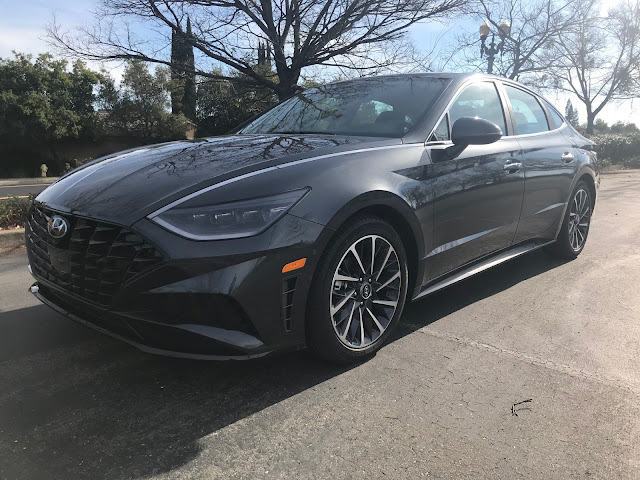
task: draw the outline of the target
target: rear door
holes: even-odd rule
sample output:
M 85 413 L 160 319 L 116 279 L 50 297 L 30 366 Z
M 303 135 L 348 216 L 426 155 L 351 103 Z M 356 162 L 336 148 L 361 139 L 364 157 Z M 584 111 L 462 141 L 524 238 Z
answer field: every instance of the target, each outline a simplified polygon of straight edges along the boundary
M 555 237 L 559 221 L 569 194 L 569 190 L 575 171 L 575 153 L 566 137 L 562 134 L 559 122 L 563 122 L 562 117 L 543 101 L 533 94 L 515 85 L 504 83 L 504 90 L 512 118 L 517 140 L 521 148 L 525 179 L 524 198 L 520 222 L 514 240 L 514 244 L 533 238 L 548 240 Z
M 524 178 L 521 167 L 518 142 L 510 133 L 509 121 L 496 85 L 494 81 L 480 81 L 465 87 L 456 97 L 427 144 L 432 161 L 430 180 L 433 186 L 434 198 L 434 248 L 427 256 L 425 282 L 455 269 L 478 258 L 509 246 L 516 231 L 523 198 Z M 481 117 L 498 125 L 505 134 L 501 139 L 491 145 L 469 145 L 461 151 L 450 142 L 450 128 L 459 117 Z

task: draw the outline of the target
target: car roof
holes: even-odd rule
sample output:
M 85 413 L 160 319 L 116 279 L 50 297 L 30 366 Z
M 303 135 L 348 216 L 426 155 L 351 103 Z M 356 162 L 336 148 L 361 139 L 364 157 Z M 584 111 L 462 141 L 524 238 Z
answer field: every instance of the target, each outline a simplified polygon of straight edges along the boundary
M 462 80 L 473 77 L 493 79 L 503 80 L 507 80 L 518 83 L 503 77 L 476 72 L 418 72 L 414 73 L 403 73 L 395 74 L 379 75 L 347 79 L 331 82 L 331 84 L 336 84 L 350 82 L 365 81 L 375 79 L 388 79 L 408 77 L 425 77 L 440 78 L 456 80 Z

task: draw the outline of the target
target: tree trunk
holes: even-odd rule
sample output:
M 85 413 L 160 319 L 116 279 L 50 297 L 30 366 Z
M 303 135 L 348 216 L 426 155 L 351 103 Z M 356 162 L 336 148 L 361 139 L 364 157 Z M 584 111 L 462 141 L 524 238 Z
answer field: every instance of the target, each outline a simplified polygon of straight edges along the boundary
M 586 133 L 590 135 L 592 135 L 594 132 L 595 115 L 589 110 L 591 109 L 587 109 L 587 128 Z
M 280 101 L 282 101 L 294 95 L 298 90 L 298 83 L 300 75 L 300 71 L 293 71 L 289 69 L 283 72 L 278 71 L 278 75 L 279 81 L 277 93 Z

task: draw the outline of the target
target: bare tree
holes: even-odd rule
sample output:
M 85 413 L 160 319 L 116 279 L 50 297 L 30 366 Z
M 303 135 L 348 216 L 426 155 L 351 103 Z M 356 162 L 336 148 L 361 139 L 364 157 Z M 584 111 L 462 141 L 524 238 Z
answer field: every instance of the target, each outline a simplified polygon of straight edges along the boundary
M 587 133 L 592 134 L 596 117 L 606 105 L 613 101 L 629 99 L 640 95 L 640 2 L 636 0 L 623 0 L 604 17 L 600 16 L 601 6 L 599 0 L 588 0 L 575 5 L 572 12 L 573 22 L 555 42 L 558 60 L 550 76 L 546 79 L 548 86 L 575 94 L 585 106 L 587 115 Z
M 408 27 L 419 22 L 443 17 L 465 4 L 467 0 L 184 0 L 180 1 L 158 0 L 102 0 L 101 7 L 94 12 L 95 22 L 93 26 L 68 31 L 54 21 L 48 27 L 48 37 L 52 43 L 68 53 L 82 58 L 96 60 L 133 59 L 170 65 L 166 50 L 172 32 L 179 32 L 198 52 L 195 73 L 210 78 L 238 80 L 228 72 L 240 72 L 247 81 L 273 90 L 282 100 L 295 92 L 303 69 L 318 65 L 329 65 L 344 69 L 371 70 L 394 62 L 384 52 L 384 47 L 402 39 Z M 272 53 L 275 70 L 271 75 L 255 69 L 254 55 L 260 43 L 267 44 Z M 147 31 L 166 32 L 164 43 L 137 37 L 141 24 Z M 191 19 L 192 31 L 190 35 L 181 28 L 187 15 Z M 224 74 L 213 73 L 213 67 L 225 66 Z
M 571 23 L 570 8 L 577 0 L 477 0 L 468 6 L 467 10 L 471 17 L 478 20 L 478 24 L 486 20 L 494 34 L 498 36 L 495 43 L 502 42 L 502 52 L 495 58 L 494 73 L 512 79 L 528 80 L 519 77 L 528 75 L 535 77 L 538 73 L 547 71 L 555 61 L 551 47 L 554 41 Z M 459 36 L 455 47 L 457 51 L 456 60 L 460 67 L 472 67 L 481 70 L 484 62 L 480 55 L 480 43 L 478 31 Z M 506 32 L 500 28 L 505 19 L 511 28 Z

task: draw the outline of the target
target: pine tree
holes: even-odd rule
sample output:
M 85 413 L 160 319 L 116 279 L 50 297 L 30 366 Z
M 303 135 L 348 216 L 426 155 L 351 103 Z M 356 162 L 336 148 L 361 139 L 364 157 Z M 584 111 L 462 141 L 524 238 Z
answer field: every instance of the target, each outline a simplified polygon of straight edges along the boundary
M 567 102 L 565 110 L 565 115 L 566 119 L 571 125 L 575 127 L 579 126 L 579 119 L 577 109 L 574 108 L 572 104 L 570 98 Z
M 171 72 L 171 78 L 172 82 L 171 97 L 172 113 L 177 114 L 183 113 L 190 120 L 195 121 L 196 117 L 196 90 L 194 58 L 193 46 L 188 41 L 192 34 L 190 19 L 187 18 L 186 32 L 175 30 L 172 31 Z

